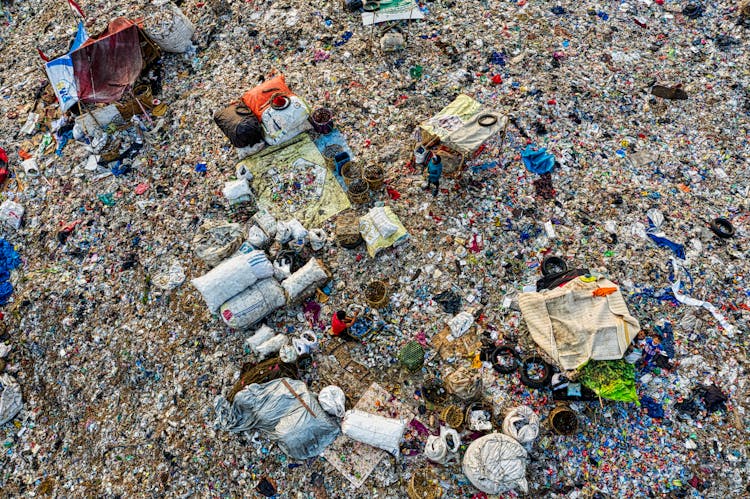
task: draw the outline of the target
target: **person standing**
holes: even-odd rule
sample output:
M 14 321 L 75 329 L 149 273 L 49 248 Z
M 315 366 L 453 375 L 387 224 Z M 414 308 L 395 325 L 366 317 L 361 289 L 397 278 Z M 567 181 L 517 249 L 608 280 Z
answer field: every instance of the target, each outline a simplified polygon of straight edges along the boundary
M 434 186 L 433 192 L 433 196 L 437 196 L 439 189 L 439 184 L 443 169 L 441 157 L 437 154 L 433 154 L 430 159 L 427 165 L 428 180 L 427 189 L 430 185 Z

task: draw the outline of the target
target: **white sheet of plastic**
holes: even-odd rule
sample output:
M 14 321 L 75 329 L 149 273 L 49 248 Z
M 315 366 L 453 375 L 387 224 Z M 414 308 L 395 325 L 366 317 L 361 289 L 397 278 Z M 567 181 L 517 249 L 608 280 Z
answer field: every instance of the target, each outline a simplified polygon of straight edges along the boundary
M 259 142 L 259 143 L 249 146 L 242 148 L 235 148 L 237 154 L 238 160 L 242 160 L 260 151 L 265 148 L 267 144 L 264 142 Z M 251 181 L 252 175 L 248 178 L 248 175 L 244 174 L 241 174 L 241 167 L 237 167 L 237 176 L 246 178 Z
M 463 472 L 475 487 L 488 494 L 499 494 L 517 488 L 528 493 L 528 484 L 525 477 L 527 457 L 527 453 L 521 444 L 509 436 L 499 433 L 492 433 L 476 440 L 470 444 L 464 455 L 462 466 Z
M 259 356 L 263 357 L 267 357 L 280 351 L 281 348 L 289 343 L 289 339 L 286 335 L 282 334 L 278 334 L 257 347 L 256 352 Z
M 273 266 L 263 251 L 256 251 L 236 256 L 223 262 L 203 276 L 194 279 L 190 282 L 198 289 L 211 312 L 215 312 L 223 303 L 245 290 L 259 280 L 273 276 Z
M 293 302 L 299 298 L 301 294 L 311 286 L 320 286 L 328 280 L 328 276 L 323 267 L 317 259 L 311 258 L 304 266 L 296 271 L 288 278 L 282 282 L 282 286 L 286 292 L 290 302 Z
M 274 278 L 259 280 L 256 284 L 230 299 L 221 306 L 220 315 L 227 325 L 235 329 L 245 329 L 257 323 L 271 313 L 286 304 L 284 291 Z
M 345 394 L 341 388 L 334 385 L 324 387 L 319 393 L 318 399 L 323 409 L 329 414 L 339 418 L 343 418 L 345 414 Z
M 347 411 L 341 425 L 342 433 L 352 439 L 384 450 L 397 457 L 400 452 L 400 442 L 405 431 L 406 423 L 397 419 L 388 418 L 358 410 Z
M 12 419 L 21 409 L 23 405 L 22 395 L 20 386 L 13 377 L 8 374 L 0 374 L 0 425 L 4 424 Z
M 513 438 L 522 444 L 532 442 L 538 436 L 539 430 L 539 417 L 529 406 L 520 406 L 511 410 L 505 418 L 502 425 L 503 433 Z
M 339 433 L 338 423 L 322 409 L 317 398 L 308 388 L 304 382 L 287 378 L 282 378 L 262 384 L 250 384 L 236 394 L 231 404 L 223 397 L 216 397 L 215 406 L 217 416 L 215 427 L 235 433 L 257 430 L 262 432 L 277 444 L 282 451 L 293 459 L 307 459 L 319 455 L 335 440 Z M 291 392 L 284 382 L 303 400 L 312 413 L 312 415 Z
M 471 326 L 474 322 L 474 317 L 469 313 L 464 311 L 460 313 L 448 320 L 448 326 L 450 327 L 452 339 L 460 338 Z
M 260 328 L 255 331 L 253 335 L 249 336 L 244 342 L 244 346 L 249 349 L 253 352 L 257 352 L 257 348 L 263 343 L 273 337 L 275 334 L 272 328 L 271 328 L 264 323 Z

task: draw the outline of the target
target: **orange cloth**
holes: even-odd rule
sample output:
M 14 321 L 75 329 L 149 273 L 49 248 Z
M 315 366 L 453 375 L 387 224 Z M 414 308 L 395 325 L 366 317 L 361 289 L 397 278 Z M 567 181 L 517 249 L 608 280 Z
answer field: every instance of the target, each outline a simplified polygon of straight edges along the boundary
M 593 296 L 602 297 L 606 296 L 613 293 L 617 291 L 617 287 L 606 287 L 604 288 L 599 288 L 593 291 Z
M 267 80 L 256 87 L 244 93 L 242 97 L 243 102 L 254 114 L 261 121 L 263 112 L 270 106 L 272 97 L 277 94 L 289 97 L 294 95 L 286 84 L 284 75 L 280 74 Z

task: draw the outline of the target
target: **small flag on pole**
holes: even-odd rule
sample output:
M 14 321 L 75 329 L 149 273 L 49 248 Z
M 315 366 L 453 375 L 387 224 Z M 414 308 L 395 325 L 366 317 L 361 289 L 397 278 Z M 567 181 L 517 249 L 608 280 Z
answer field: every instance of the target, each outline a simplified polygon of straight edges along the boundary
M 67 0 L 69 5 L 73 11 L 83 18 L 85 19 L 86 17 L 81 8 L 79 4 L 74 0 Z

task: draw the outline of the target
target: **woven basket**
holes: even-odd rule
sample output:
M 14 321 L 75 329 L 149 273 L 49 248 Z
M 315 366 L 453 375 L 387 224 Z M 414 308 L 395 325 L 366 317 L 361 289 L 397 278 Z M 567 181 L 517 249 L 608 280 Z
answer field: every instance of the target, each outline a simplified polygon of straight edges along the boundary
M 576 413 L 565 404 L 559 404 L 551 411 L 548 418 L 552 429 L 557 433 L 561 435 L 574 435 L 578 430 L 578 419 Z
M 378 166 L 370 166 L 365 169 L 364 176 L 371 190 L 377 190 L 383 187 L 384 181 L 384 173 L 382 168 Z
M 440 416 L 442 420 L 452 428 L 459 428 L 464 420 L 464 414 L 463 410 L 459 407 L 455 405 L 449 405 L 442 410 Z
M 345 182 L 348 187 L 355 179 L 362 179 L 362 174 L 361 169 L 358 165 L 351 161 L 350 161 L 341 166 L 341 175 Z
M 376 280 L 369 283 L 365 289 L 365 300 L 371 307 L 380 309 L 385 307 L 389 301 L 388 284 L 382 281 Z
M 100 155 L 102 160 L 106 162 L 114 161 L 118 159 L 120 155 L 120 147 L 122 143 L 120 139 L 116 139 L 108 144 L 107 145 L 104 150 L 101 151 Z
M 450 178 L 456 178 L 462 173 L 465 162 L 465 156 L 461 154 L 443 147 L 440 147 L 437 152 L 441 158 L 443 166 L 443 176 Z
M 365 203 L 369 200 L 368 183 L 361 179 L 355 179 L 348 187 L 348 197 L 352 203 L 361 204 Z
M 431 471 L 427 470 L 417 470 L 414 473 L 408 483 L 407 492 L 409 499 L 437 499 L 441 497 L 443 492 L 441 487 L 435 483 L 435 478 Z
M 353 249 L 363 242 L 363 240 L 359 231 L 359 219 L 353 211 L 349 210 L 340 215 L 339 216 L 336 221 L 336 239 L 340 246 L 349 249 Z

